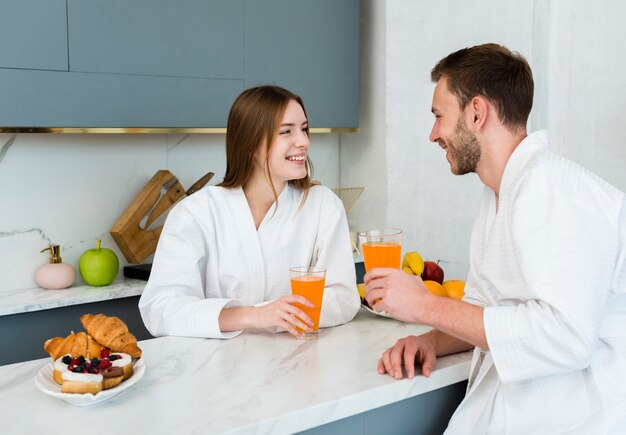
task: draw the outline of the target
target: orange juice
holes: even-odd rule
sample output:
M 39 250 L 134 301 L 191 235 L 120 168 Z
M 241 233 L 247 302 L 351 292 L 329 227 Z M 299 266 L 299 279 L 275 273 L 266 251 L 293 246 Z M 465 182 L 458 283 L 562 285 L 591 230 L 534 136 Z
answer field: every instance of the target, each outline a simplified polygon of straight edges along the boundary
M 301 309 L 313 320 L 314 324 L 312 327 L 313 332 L 317 331 L 319 326 L 319 322 L 325 283 L 325 277 L 304 275 L 291 278 L 291 284 L 292 294 L 303 296 L 315 305 L 313 308 L 309 308 L 297 303 L 295 305 Z M 300 332 L 306 332 L 299 328 L 295 328 Z
M 389 242 L 367 242 L 362 244 L 362 249 L 366 272 L 374 268 L 380 267 L 395 268 L 399 269 L 401 264 L 401 246 L 399 243 Z

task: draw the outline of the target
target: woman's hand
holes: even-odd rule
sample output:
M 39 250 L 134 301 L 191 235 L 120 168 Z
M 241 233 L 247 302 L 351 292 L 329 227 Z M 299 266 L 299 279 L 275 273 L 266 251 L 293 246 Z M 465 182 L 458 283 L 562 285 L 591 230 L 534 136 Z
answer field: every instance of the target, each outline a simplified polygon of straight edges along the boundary
M 381 375 L 387 373 L 399 381 L 403 377 L 402 366 L 404 366 L 408 379 L 414 378 L 415 373 L 415 363 L 421 364 L 422 370 L 422 374 L 428 378 L 435 365 L 436 359 L 436 350 L 433 342 L 425 336 L 408 336 L 397 341 L 396 344 L 384 352 L 378 363 L 378 371 Z
M 296 330 L 296 326 L 305 331 L 311 332 L 314 322 L 300 307 L 293 305 L 297 303 L 312 309 L 315 305 L 301 295 L 287 295 L 265 305 L 255 307 L 252 312 L 252 323 L 254 328 L 263 329 L 273 327 L 281 327 L 296 337 L 300 337 L 301 333 Z

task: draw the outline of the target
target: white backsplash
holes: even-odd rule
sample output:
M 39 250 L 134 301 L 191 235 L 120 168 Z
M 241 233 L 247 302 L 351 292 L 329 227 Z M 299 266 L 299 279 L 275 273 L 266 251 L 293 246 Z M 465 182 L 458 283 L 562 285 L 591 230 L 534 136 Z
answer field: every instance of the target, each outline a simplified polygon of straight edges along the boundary
M 119 277 L 122 277 L 122 267 L 128 263 L 110 235 L 108 230 L 157 170 L 168 169 L 179 178 L 184 188 L 190 187 L 192 183 L 209 171 L 216 173 L 209 185 L 216 184 L 222 180 L 226 168 L 223 134 L 193 135 L 55 134 L 0 134 L 0 184 L 3 188 L 0 194 L 0 292 L 37 287 L 33 274 L 37 268 L 48 261 L 48 254 L 38 252 L 50 243 L 60 244 L 63 261 L 77 268 L 79 256 L 86 250 L 95 247 L 97 239 L 102 239 L 102 246 L 114 249 L 121 262 Z M 337 134 L 315 134 L 311 140 L 311 155 L 315 168 L 314 178 L 331 187 L 339 186 L 339 139 Z M 77 269 L 77 285 L 84 284 Z

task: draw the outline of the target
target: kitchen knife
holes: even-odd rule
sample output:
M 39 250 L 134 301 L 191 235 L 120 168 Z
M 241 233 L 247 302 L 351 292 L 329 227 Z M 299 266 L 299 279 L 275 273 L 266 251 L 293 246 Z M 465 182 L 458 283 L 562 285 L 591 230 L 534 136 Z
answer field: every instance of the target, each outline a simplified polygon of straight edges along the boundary
M 211 180 L 214 175 L 214 173 L 213 172 L 209 172 L 206 174 L 198 180 L 188 189 L 187 188 L 186 195 L 188 196 L 194 193 L 199 190 L 206 185 L 207 182 Z

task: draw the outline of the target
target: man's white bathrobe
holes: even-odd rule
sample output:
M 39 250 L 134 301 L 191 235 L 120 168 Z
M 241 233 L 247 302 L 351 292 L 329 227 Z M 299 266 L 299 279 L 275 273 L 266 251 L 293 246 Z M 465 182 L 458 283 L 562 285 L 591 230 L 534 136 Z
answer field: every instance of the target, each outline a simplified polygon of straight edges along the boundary
M 326 282 L 320 321 L 321 328 L 349 322 L 359 309 L 360 302 L 356 286 L 355 269 L 344 208 L 339 198 L 328 187 L 313 186 L 301 209 L 302 192 L 288 184 L 278 197 L 278 207 L 274 203 L 257 230 L 242 188 L 229 189 L 215 186 L 208 186 L 180 202 L 169 214 L 160 237 L 149 280 L 139 302 L 140 313 L 147 328 L 154 336 L 171 335 L 217 338 L 232 338 L 240 332 L 220 332 L 218 317 L 224 307 L 251 306 L 274 300 L 291 293 L 289 268 L 297 266 L 319 266 L 327 268 Z
M 484 323 L 489 351 L 475 350 L 466 397 L 450 421 L 447 433 L 462 434 L 546 434 L 569 433 L 593 434 L 626 433 L 626 204 L 623 193 L 581 167 L 548 151 L 545 131 L 527 137 L 514 152 L 507 164 L 501 183 L 498 210 L 492 189 L 485 188 L 481 208 L 471 237 L 470 268 L 464 301 L 485 306 Z

